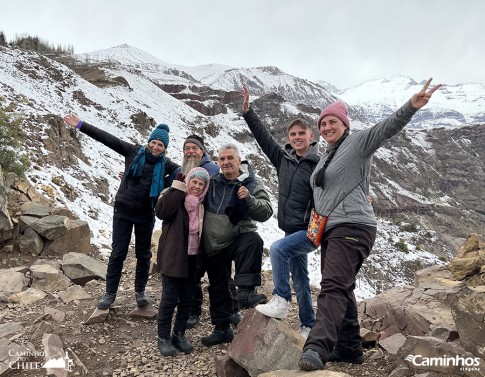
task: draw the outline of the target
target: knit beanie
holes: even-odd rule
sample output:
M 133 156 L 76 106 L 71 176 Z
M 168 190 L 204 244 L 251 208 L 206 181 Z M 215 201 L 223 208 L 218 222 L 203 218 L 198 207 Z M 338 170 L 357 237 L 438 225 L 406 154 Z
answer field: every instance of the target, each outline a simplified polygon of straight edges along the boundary
M 202 180 L 207 184 L 210 178 L 208 173 L 205 169 L 200 167 L 197 167 L 190 170 L 185 179 L 185 182 L 188 186 L 189 181 L 194 178 L 198 178 Z
M 325 116 L 332 115 L 336 117 L 342 121 L 346 127 L 350 130 L 350 121 L 349 121 L 347 109 L 344 103 L 340 101 L 337 101 L 328 106 L 329 107 L 324 108 L 320 115 L 317 123 L 317 127 L 320 128 L 320 123 L 321 121 Z
M 195 144 L 201 149 L 204 151 L 205 151 L 205 147 L 203 138 L 197 135 L 193 134 L 191 135 L 189 135 L 184 142 L 183 146 L 185 147 L 186 142 L 187 143 L 191 143 Z
M 155 128 L 148 139 L 148 143 L 149 142 L 153 140 L 158 140 L 164 143 L 165 148 L 168 148 L 169 142 L 169 135 L 170 129 L 168 125 L 164 124 L 159 124 L 156 129 Z

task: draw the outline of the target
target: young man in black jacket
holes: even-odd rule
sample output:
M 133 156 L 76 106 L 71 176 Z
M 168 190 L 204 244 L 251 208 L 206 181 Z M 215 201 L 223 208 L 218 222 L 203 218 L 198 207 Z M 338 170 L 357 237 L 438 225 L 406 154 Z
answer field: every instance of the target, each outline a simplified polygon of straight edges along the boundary
M 278 225 L 285 233 L 285 237 L 273 243 L 270 248 L 270 256 L 272 267 L 274 287 L 272 300 L 266 304 L 256 306 L 256 310 L 270 317 L 283 319 L 287 317 L 292 296 L 289 280 L 291 274 L 299 308 L 300 333 L 305 339 L 315 322 L 315 315 L 313 307 L 307 266 L 308 262 L 308 254 L 316 248 L 306 236 L 307 229 L 313 204 L 313 196 L 310 184 L 310 177 L 320 158 L 317 144 L 314 140 L 314 134 L 310 126 L 302 120 L 294 120 L 287 128 L 289 142 L 282 148 L 274 139 L 261 122 L 254 110 L 249 108 L 249 92 L 247 88 L 242 88 L 243 102 L 243 116 L 256 140 L 277 170 L 279 195 L 278 202 Z

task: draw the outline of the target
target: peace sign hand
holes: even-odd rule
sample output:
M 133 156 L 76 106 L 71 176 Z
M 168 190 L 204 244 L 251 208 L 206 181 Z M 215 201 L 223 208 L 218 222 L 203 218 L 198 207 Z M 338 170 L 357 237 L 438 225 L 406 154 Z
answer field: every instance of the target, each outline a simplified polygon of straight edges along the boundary
M 241 94 L 243 98 L 243 111 L 245 114 L 248 110 L 249 112 L 249 92 L 248 88 L 243 86 L 242 91 L 241 89 Z
M 437 90 L 443 85 L 439 84 L 433 87 L 431 90 L 427 91 L 430 84 L 432 80 L 432 78 L 430 78 L 419 92 L 413 95 L 410 100 L 412 105 L 415 109 L 419 109 L 425 106 L 429 101 L 433 93 Z

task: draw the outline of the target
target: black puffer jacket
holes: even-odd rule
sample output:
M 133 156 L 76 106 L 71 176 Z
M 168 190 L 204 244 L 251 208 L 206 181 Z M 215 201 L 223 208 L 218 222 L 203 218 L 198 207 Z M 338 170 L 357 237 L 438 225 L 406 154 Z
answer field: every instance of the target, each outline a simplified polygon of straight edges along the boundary
M 264 126 L 254 110 L 251 109 L 242 115 L 263 151 L 268 157 L 277 170 L 279 188 L 278 207 L 278 225 L 284 231 L 290 233 L 301 230 L 307 229 L 311 210 L 313 206 L 313 194 L 310 182 L 310 177 L 320 158 L 318 151 L 318 146 L 316 142 L 312 143 L 309 150 L 305 156 L 298 160 L 294 149 L 288 144 L 283 148 L 278 144 Z
M 138 179 L 130 179 L 125 182 L 126 173 L 129 169 L 137 153 L 142 146 L 126 142 L 116 137 L 85 122 L 84 121 L 80 131 L 105 145 L 114 151 L 125 157 L 125 174 L 115 197 L 115 201 L 121 203 L 126 207 L 133 210 L 142 211 L 153 209 L 152 202 L 149 196 L 153 173 L 155 163 L 148 158 L 146 160 L 141 177 Z M 169 187 L 176 172 L 179 166 L 166 157 L 165 170 L 165 187 Z

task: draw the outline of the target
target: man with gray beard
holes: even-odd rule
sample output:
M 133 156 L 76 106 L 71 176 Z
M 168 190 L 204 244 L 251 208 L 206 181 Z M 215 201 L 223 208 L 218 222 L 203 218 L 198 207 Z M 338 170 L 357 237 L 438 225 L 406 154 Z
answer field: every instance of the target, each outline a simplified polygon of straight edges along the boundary
M 187 137 L 183 145 L 183 153 L 184 155 L 182 163 L 182 169 L 177 178 L 179 180 L 183 180 L 188 172 L 195 167 L 201 167 L 205 169 L 211 177 L 217 174 L 220 170 L 219 166 L 211 161 L 211 159 L 206 150 L 203 138 L 197 135 L 193 134 Z M 193 327 L 199 322 L 199 318 L 201 314 L 201 308 L 203 299 L 201 286 L 201 282 L 199 280 L 196 286 L 191 312 L 187 324 L 189 328 Z
M 203 138 L 197 135 L 193 134 L 188 136 L 184 142 L 183 147 L 183 152 L 184 154 L 182 166 L 182 173 L 184 177 L 190 170 L 196 167 L 201 167 L 208 171 L 209 175 L 212 176 L 219 172 L 219 166 L 212 162 L 210 157 L 207 153 L 205 147 Z

